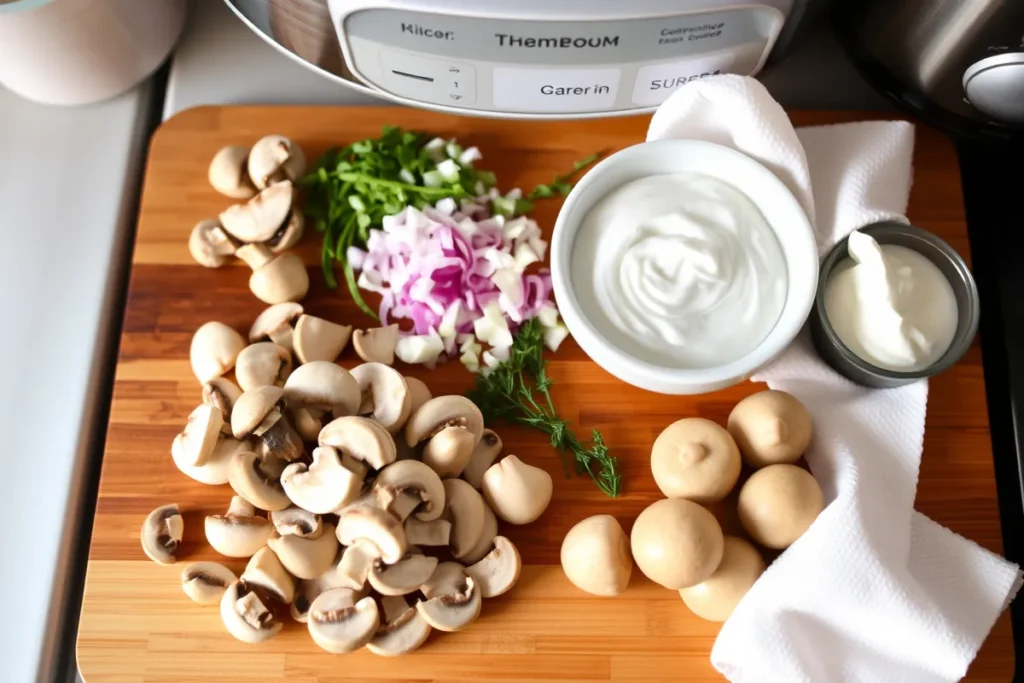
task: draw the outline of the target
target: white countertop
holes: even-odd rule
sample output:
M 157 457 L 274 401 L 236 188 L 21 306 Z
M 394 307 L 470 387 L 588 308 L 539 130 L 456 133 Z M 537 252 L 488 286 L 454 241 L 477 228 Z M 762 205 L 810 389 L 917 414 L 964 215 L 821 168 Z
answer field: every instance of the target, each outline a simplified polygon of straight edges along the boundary
M 0 679 L 20 683 L 65 675 L 56 670 L 61 611 L 71 596 L 66 589 L 74 569 L 68 556 L 76 541 L 74 523 L 81 514 L 83 476 L 96 464 L 92 445 L 96 410 L 105 411 L 106 395 L 94 400 L 108 370 L 103 362 L 118 342 L 110 338 L 108 320 L 121 314 L 110 310 L 110 293 L 122 287 L 123 275 L 117 266 L 125 253 L 125 240 L 133 225 L 138 172 L 145 136 L 139 124 L 147 118 L 150 85 L 144 85 L 103 104 L 71 109 L 48 107 L 27 102 L 0 87 L 0 232 L 5 240 L 0 255 L 0 311 L 7 331 L 0 337 L 0 355 L 7 360 L 0 424 L 4 439 L 0 454 L 0 519 L 8 520 L 0 562 L 7 625 L 0 640 Z

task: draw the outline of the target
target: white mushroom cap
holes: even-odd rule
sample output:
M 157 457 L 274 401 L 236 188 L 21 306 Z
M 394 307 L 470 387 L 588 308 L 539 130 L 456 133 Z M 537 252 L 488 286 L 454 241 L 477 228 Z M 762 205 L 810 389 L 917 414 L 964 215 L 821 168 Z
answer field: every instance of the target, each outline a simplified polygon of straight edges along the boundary
M 433 397 L 426 383 L 422 380 L 416 377 L 404 376 L 410 397 L 410 407 L 411 413 L 417 411 L 419 408 Z
M 443 483 L 445 494 L 445 512 L 452 522 L 452 532 L 450 542 L 450 548 L 453 556 L 457 559 L 462 559 L 479 543 L 484 531 L 485 511 L 485 504 L 481 495 L 466 482 L 459 479 L 445 479 Z
M 812 422 L 810 414 L 802 403 L 788 392 L 769 390 L 751 395 L 740 401 L 731 412 L 728 419 L 728 431 L 734 438 L 746 462 L 756 468 L 777 464 L 796 462 L 804 453 L 809 445 L 812 434 Z
M 353 502 L 358 497 L 362 484 L 362 476 L 350 470 L 343 465 L 336 450 L 330 447 L 318 447 L 312 452 L 313 462 L 309 465 L 299 462 L 290 464 L 281 475 L 281 484 L 288 498 L 301 508 L 317 514 L 330 514 Z
M 245 346 L 245 342 L 241 335 L 223 323 L 212 321 L 201 325 L 192 337 L 190 348 L 190 360 L 193 373 L 200 383 L 205 383 L 224 374 L 233 368 L 238 355 Z
M 366 646 L 372 653 L 383 656 L 398 656 L 413 651 L 423 644 L 431 632 L 431 628 L 419 614 L 416 608 L 409 605 L 403 596 L 383 596 L 380 601 L 384 611 L 384 619 L 373 638 Z
M 294 195 L 294 187 L 291 182 L 286 181 L 271 185 L 244 204 L 233 205 L 220 214 L 219 219 L 222 226 L 230 235 L 245 243 L 258 243 L 268 241 L 285 224 L 291 212 Z
M 445 632 L 461 631 L 479 616 L 482 603 L 481 594 L 473 579 L 467 576 L 463 567 L 457 563 L 440 563 L 429 581 L 420 589 L 428 599 L 417 603 L 417 610 L 422 618 L 432 627 Z
M 374 469 L 381 469 L 395 461 L 396 455 L 394 440 L 384 427 L 373 420 L 357 416 L 345 416 L 334 419 L 322 429 L 318 438 L 319 445 L 332 447 L 360 461 L 364 462 Z
M 712 575 L 699 584 L 679 590 L 680 596 L 685 604 L 700 618 L 716 622 L 726 621 L 742 598 L 750 589 L 764 571 L 765 564 L 760 554 L 754 546 L 740 538 L 725 535 L 723 557 L 718 567 Z
M 404 377 L 394 369 L 380 363 L 366 363 L 352 368 L 351 373 L 358 383 L 362 393 L 362 402 L 358 413 L 364 415 L 372 414 L 373 418 L 389 432 L 394 434 L 401 430 L 410 416 L 411 408 L 411 399 Z
M 307 625 L 311 636 L 316 644 L 326 651 L 336 654 L 344 654 L 359 649 L 368 643 L 376 631 L 379 624 L 379 616 L 376 602 L 370 597 L 364 598 L 352 605 L 352 592 L 347 589 L 333 589 L 323 593 L 314 600 L 308 612 Z
M 459 558 L 459 561 L 467 565 L 473 564 L 483 559 L 492 549 L 494 540 L 498 534 L 498 525 L 497 518 L 490 506 L 484 503 L 484 519 L 483 532 L 479 540 L 469 551 Z M 407 527 L 407 536 L 411 544 L 414 543 Z
M 272 342 L 257 342 L 244 348 L 237 356 L 235 370 L 236 378 L 240 387 L 245 391 L 263 386 L 283 386 L 291 373 L 292 365 L 291 356 L 287 349 Z
M 221 429 L 222 433 L 229 436 L 232 434 L 230 423 L 231 416 L 234 404 L 241 395 L 242 391 L 235 383 L 224 377 L 218 377 L 202 385 L 202 402 L 216 407 L 221 413 L 224 423 Z
M 456 477 L 460 475 L 470 460 L 476 446 L 477 438 L 470 430 L 462 426 L 445 426 L 436 434 L 428 440 L 422 451 L 422 461 L 435 471 L 440 477 Z
M 205 535 L 210 546 L 220 554 L 230 557 L 249 558 L 263 547 L 274 532 L 273 526 L 269 520 L 255 515 L 255 508 L 238 495 L 233 498 L 226 514 L 207 516 L 204 521 Z
M 633 566 L 629 540 L 618 521 L 610 515 L 595 515 L 582 520 L 570 529 L 563 540 L 560 552 L 561 565 L 568 579 L 577 587 L 586 592 L 600 596 L 616 596 L 623 592 L 629 583 Z
M 391 463 L 381 470 L 374 483 L 373 492 L 382 508 L 388 509 L 404 493 L 415 497 L 414 503 L 416 517 L 423 521 L 431 521 L 440 517 L 445 507 L 445 488 L 439 476 L 422 462 L 414 460 L 404 460 Z M 391 511 L 403 521 L 409 514 L 396 513 Z
M 284 567 L 290 574 L 299 579 L 313 579 L 328 571 L 337 553 L 338 544 L 334 524 L 324 523 L 324 531 L 317 538 L 305 538 L 295 535 L 276 536 L 268 540 L 268 546 L 278 557 Z
M 247 172 L 250 180 L 258 188 L 263 188 L 274 182 L 285 180 L 296 181 L 306 172 L 306 158 L 300 147 L 283 135 L 268 135 L 258 140 L 248 154 Z
M 432 398 L 421 406 L 415 413 L 410 416 L 405 426 L 404 436 L 408 445 L 413 446 L 441 431 L 448 426 L 464 427 L 474 435 L 474 448 L 484 432 L 483 417 L 478 407 L 466 397 L 457 395 L 446 395 Z
M 244 439 L 255 433 L 266 419 L 274 414 L 283 398 L 284 393 L 282 388 L 274 386 L 262 386 L 245 391 L 236 401 L 233 407 L 231 419 L 232 432 L 236 438 Z M 273 423 L 268 423 L 259 435 L 266 432 Z M 275 420 L 281 418 L 278 411 Z
M 703 504 L 717 502 L 726 497 L 736 484 L 741 470 L 740 452 L 730 433 L 717 424 L 704 418 L 694 417 L 677 420 L 660 433 L 653 445 L 651 452 L 651 470 L 658 487 L 667 498 L 684 498 Z
M 240 579 L 249 585 L 257 587 L 279 603 L 286 604 L 293 602 L 295 590 L 295 580 L 284 567 L 277 555 L 268 546 L 258 550 L 250 559 L 241 575 Z
M 483 496 L 499 518 L 512 524 L 528 524 L 538 519 L 550 503 L 553 491 L 552 477 L 546 471 L 523 462 L 514 455 L 509 455 L 490 467 L 483 476 L 482 487 Z
M 452 526 L 450 520 L 440 519 L 424 522 L 413 516 L 406 519 L 404 523 L 404 528 L 409 545 L 424 546 L 449 546 L 451 531 Z M 497 525 L 495 521 L 495 535 L 497 532 Z
M 637 567 L 651 580 L 669 589 L 685 588 L 697 584 L 711 576 L 721 561 L 723 550 L 723 536 L 720 525 L 710 512 L 696 503 L 683 499 L 663 499 L 652 504 L 640 513 L 631 530 L 630 545 Z
M 479 491 L 482 487 L 483 475 L 492 465 L 501 453 L 503 446 L 502 439 L 492 430 L 484 428 L 479 442 L 472 453 L 469 461 L 462 470 L 461 477 Z
M 292 506 L 282 510 L 270 512 L 269 517 L 277 533 L 281 536 L 293 535 L 306 539 L 316 539 L 322 535 L 324 528 L 323 520 L 321 515 L 312 513 L 297 506 Z
M 249 286 L 252 293 L 264 303 L 273 304 L 299 301 L 307 294 L 310 285 L 308 273 L 300 257 L 292 252 L 286 252 L 275 255 L 263 244 L 255 243 L 242 245 L 236 252 L 236 256 L 246 262 L 253 270 L 249 280 Z
M 250 343 L 269 340 L 293 353 L 293 335 L 295 323 L 303 313 L 304 309 L 300 304 L 292 302 L 285 302 L 270 306 L 260 313 L 249 330 L 248 337 Z
M 304 442 L 316 442 L 323 425 L 322 419 L 324 416 L 324 412 L 318 409 L 299 407 L 289 409 L 291 421 L 296 431 L 301 437 Z
M 822 490 L 812 475 L 806 470 L 792 464 L 773 464 L 754 472 L 741 488 L 737 503 L 740 523 L 754 541 L 768 548 L 783 549 L 795 542 L 812 524 L 824 507 Z
M 352 332 L 352 327 L 331 322 L 311 315 L 303 314 L 297 319 L 293 339 L 294 350 L 300 363 L 308 363 L 314 361 L 327 361 L 333 363 L 347 345 Z
M 398 342 L 399 332 L 397 324 L 392 324 L 387 326 L 362 330 L 355 330 L 352 337 L 353 346 L 358 356 L 367 363 L 379 363 L 390 366 L 394 361 L 396 347 Z
M 256 194 L 256 189 L 249 177 L 247 170 L 247 162 L 249 154 L 249 148 L 241 145 L 232 145 L 220 149 L 214 156 L 208 169 L 208 179 L 211 186 L 218 192 L 226 196 L 236 199 L 248 199 Z
M 198 467 L 207 463 L 211 458 L 220 435 L 224 423 L 220 409 L 208 404 L 202 404 L 192 411 L 181 434 L 181 455 L 185 463 L 192 467 Z
M 367 541 L 375 547 L 381 560 L 388 564 L 396 563 L 406 554 L 407 546 L 403 525 L 394 517 L 381 509 L 367 504 L 357 503 L 346 508 L 339 513 L 339 521 L 337 529 L 337 536 L 342 545 L 348 546 L 358 541 Z
M 224 230 L 216 220 L 208 219 L 198 222 L 190 234 L 188 245 L 191 256 L 198 264 L 208 268 L 218 268 L 224 265 L 230 256 L 236 252 L 238 245 Z
M 438 563 L 438 559 L 420 554 L 412 553 L 407 555 L 396 563 L 389 565 L 374 564 L 370 570 L 368 577 L 370 585 L 380 594 L 384 596 L 396 596 L 409 594 L 419 589 L 432 575 Z
M 222 620 L 229 633 L 238 640 L 252 644 L 263 642 L 275 636 L 282 628 L 282 623 L 277 620 L 254 589 L 243 580 L 239 580 L 228 587 L 220 601 L 220 612 Z
M 244 499 L 257 508 L 268 511 L 283 510 L 291 504 L 279 481 L 272 480 L 262 467 L 262 462 L 255 453 L 249 451 L 236 454 L 229 465 L 228 471 L 229 483 L 236 494 Z
M 483 559 L 467 567 L 465 571 L 467 575 L 474 580 L 483 598 L 491 598 L 505 593 L 511 589 L 518 580 L 521 568 L 521 559 L 518 551 L 514 544 L 503 536 L 496 536 L 493 542 L 494 548 Z
M 183 536 L 184 523 L 177 504 L 168 504 L 156 508 L 147 516 L 142 525 L 140 538 L 143 551 L 151 560 L 159 564 L 168 565 L 173 564 L 176 560 L 176 554 L 178 546 Z
M 251 450 L 251 445 L 246 441 L 240 441 L 230 437 L 224 437 L 218 440 L 212 453 L 203 465 L 197 466 L 189 464 L 183 445 L 183 434 L 178 434 L 171 445 L 171 453 L 174 463 L 182 473 L 194 480 L 207 485 L 222 485 L 228 483 L 230 462 L 237 453 Z
M 358 383 L 348 371 L 332 362 L 326 361 L 310 361 L 295 369 L 284 384 L 284 398 L 290 408 L 311 408 L 330 413 L 335 417 L 355 415 L 361 402 L 361 391 Z
M 237 581 L 237 577 L 231 570 L 216 562 L 196 562 L 184 567 L 181 576 L 181 584 L 183 590 L 189 598 L 200 604 L 218 604 L 228 587 Z

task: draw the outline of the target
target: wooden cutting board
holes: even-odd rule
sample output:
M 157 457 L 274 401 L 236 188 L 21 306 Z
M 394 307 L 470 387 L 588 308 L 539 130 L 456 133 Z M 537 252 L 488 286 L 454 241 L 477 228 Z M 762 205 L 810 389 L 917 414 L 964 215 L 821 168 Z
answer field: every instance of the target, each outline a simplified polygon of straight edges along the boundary
M 540 433 L 497 425 L 509 452 L 549 471 L 555 479 L 554 501 L 539 522 L 523 527 L 502 526 L 520 550 L 525 567 L 512 593 L 485 603 L 481 617 L 464 633 L 433 635 L 419 652 L 391 660 L 364 651 L 341 657 L 317 650 L 303 625 L 290 623 L 277 638 L 255 647 L 228 637 L 215 608 L 193 604 L 179 589 L 179 571 L 188 561 L 221 559 L 204 541 L 202 517 L 225 510 L 231 488 L 202 486 L 177 472 L 168 448 L 201 396 L 187 359 L 191 334 L 203 321 L 220 320 L 244 333 L 263 306 L 247 289 L 248 270 L 239 265 L 209 271 L 192 263 L 185 244 L 192 225 L 229 205 L 206 184 L 206 167 L 213 154 L 226 144 L 249 144 L 268 132 L 289 135 L 313 158 L 328 147 L 377 134 L 384 123 L 419 129 L 481 147 L 485 168 L 496 170 L 502 188 L 530 187 L 570 168 L 573 161 L 598 150 L 616 150 L 643 140 L 648 118 L 563 122 L 515 122 L 465 118 L 401 108 L 228 107 L 192 109 L 163 124 L 153 138 L 147 167 L 78 638 L 78 664 L 87 683 L 114 681 L 320 682 L 413 680 L 420 681 L 709 681 L 720 680 L 708 657 L 719 627 L 692 616 L 674 592 L 655 586 L 636 570 L 626 593 L 614 600 L 589 596 L 571 586 L 559 567 L 559 543 L 569 528 L 585 516 L 602 513 L 616 516 L 628 532 L 637 513 L 660 496 L 649 471 L 649 448 L 660 430 L 682 416 L 701 416 L 723 422 L 734 403 L 759 387 L 751 384 L 697 397 L 666 397 L 629 387 L 602 371 L 570 341 L 549 361 L 557 407 L 582 434 L 598 427 L 621 464 L 625 492 L 617 499 L 606 498 L 588 479 L 564 478 L 559 459 Z M 937 521 L 998 553 L 1001 546 L 980 354 L 976 344 L 957 366 L 933 381 L 917 508 Z M 915 180 L 909 214 L 913 222 L 942 236 L 965 256 L 968 251 L 957 164 L 952 146 L 935 130 L 918 130 Z M 178 566 L 162 567 L 147 560 L 139 545 L 139 527 L 149 510 L 176 501 L 184 512 L 186 531 Z M 300 248 L 314 282 L 304 305 L 311 314 L 359 326 L 370 324 L 342 293 L 327 290 L 319 274 L 319 236 L 308 233 Z M 1002 615 L 971 670 L 970 681 L 1009 681 L 1014 662 L 1008 615 Z M 473 378 L 456 362 L 434 371 L 403 367 L 401 371 L 425 379 L 435 394 L 465 392 Z M 859 113 L 793 113 L 797 126 L 863 119 Z M 714 509 L 728 531 L 736 533 L 735 495 Z M 539 204 L 534 217 L 549 232 L 558 210 L 557 200 Z M 359 362 L 349 348 L 339 361 L 348 368 Z M 245 563 L 225 561 L 238 572 Z

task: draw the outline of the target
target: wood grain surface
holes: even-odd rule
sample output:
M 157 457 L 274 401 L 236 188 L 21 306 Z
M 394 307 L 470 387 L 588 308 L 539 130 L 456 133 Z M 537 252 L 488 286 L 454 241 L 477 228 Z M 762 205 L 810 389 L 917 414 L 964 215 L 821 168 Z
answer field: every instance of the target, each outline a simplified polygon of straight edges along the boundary
M 332 145 L 378 134 L 383 123 L 419 129 L 481 147 L 485 167 L 497 172 L 502 188 L 530 187 L 570 168 L 573 161 L 597 150 L 615 150 L 644 140 L 647 117 L 577 122 L 513 122 L 465 118 L 400 108 L 238 108 L 197 108 L 174 117 L 155 133 L 149 156 L 78 637 L 78 664 L 87 683 L 114 681 L 288 681 L 295 683 L 366 681 L 720 681 L 708 658 L 719 626 L 693 617 L 674 592 L 655 586 L 636 570 L 626 594 L 612 600 L 585 595 L 569 583 L 558 566 L 560 541 L 571 526 L 590 514 L 612 514 L 629 530 L 638 512 L 660 497 L 649 470 L 649 450 L 654 437 L 673 420 L 699 415 L 722 422 L 736 401 L 759 387 L 749 384 L 697 397 L 666 397 L 629 387 L 601 370 L 570 341 L 549 361 L 557 407 L 582 434 L 598 427 L 621 464 L 625 491 L 617 500 L 604 497 L 588 479 L 565 478 L 559 459 L 540 433 L 497 425 L 509 452 L 549 471 L 555 479 L 554 500 L 544 516 L 531 526 L 502 528 L 519 547 L 525 567 L 513 592 L 485 603 L 481 618 L 463 633 L 433 635 L 419 652 L 392 660 L 363 651 L 341 657 L 316 649 L 303 625 L 289 623 L 277 638 L 258 646 L 241 644 L 225 633 L 216 608 L 194 605 L 179 589 L 179 572 L 187 561 L 221 558 L 204 543 L 202 517 L 224 510 L 231 495 L 229 486 L 207 487 L 186 478 L 172 464 L 168 447 L 201 397 L 187 360 L 191 334 L 203 321 L 220 320 L 244 333 L 264 306 L 247 291 L 248 270 L 240 264 L 210 271 L 192 263 L 185 244 L 194 223 L 216 214 L 231 202 L 206 185 L 206 165 L 216 150 L 227 144 L 249 144 L 268 132 L 289 135 L 313 158 Z M 937 521 L 998 553 L 1001 547 L 980 356 L 977 344 L 957 366 L 932 382 L 917 508 Z M 918 130 L 910 219 L 948 240 L 963 255 L 968 251 L 959 178 L 953 148 L 939 133 Z M 186 529 L 178 566 L 161 567 L 147 560 L 138 544 L 141 521 L 155 506 L 176 501 L 183 511 Z M 319 273 L 319 238 L 308 233 L 300 248 L 314 283 L 303 305 L 313 314 L 358 326 L 369 325 L 344 294 L 327 290 Z M 1003 682 L 1012 676 L 1013 657 L 1009 617 L 1003 614 L 971 669 L 969 681 Z M 435 370 L 400 368 L 425 380 L 435 394 L 465 392 L 473 378 L 456 362 Z M 867 118 L 853 113 L 793 113 L 797 126 Z M 539 204 L 534 217 L 549 232 L 559 207 L 557 201 Z M 714 508 L 727 530 L 735 533 L 734 496 Z M 348 368 L 359 362 L 349 348 L 339 361 Z M 244 562 L 226 561 L 237 572 Z

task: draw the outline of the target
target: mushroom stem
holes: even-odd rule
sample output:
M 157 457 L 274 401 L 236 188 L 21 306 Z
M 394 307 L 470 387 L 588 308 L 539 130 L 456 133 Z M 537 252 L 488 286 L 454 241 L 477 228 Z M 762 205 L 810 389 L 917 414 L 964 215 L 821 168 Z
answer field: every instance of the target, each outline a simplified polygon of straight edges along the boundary
M 247 501 L 242 496 L 235 495 L 231 499 L 226 515 L 229 516 L 251 516 L 255 515 L 255 507 Z
M 242 260 L 254 271 L 261 268 L 272 260 L 273 254 L 268 248 L 261 244 L 255 243 L 243 245 L 236 250 L 235 255 Z
M 387 508 L 387 510 L 401 521 L 405 521 L 424 501 L 417 493 L 408 491 L 400 491 Z

